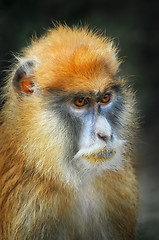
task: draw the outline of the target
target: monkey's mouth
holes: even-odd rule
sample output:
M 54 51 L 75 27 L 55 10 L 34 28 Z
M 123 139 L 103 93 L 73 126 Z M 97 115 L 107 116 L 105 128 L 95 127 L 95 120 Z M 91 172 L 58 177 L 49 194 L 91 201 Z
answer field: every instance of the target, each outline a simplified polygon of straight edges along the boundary
M 115 151 L 111 150 L 110 151 L 95 153 L 96 154 L 83 155 L 83 158 L 89 161 L 94 162 L 100 162 L 105 161 L 111 158 L 115 155 Z

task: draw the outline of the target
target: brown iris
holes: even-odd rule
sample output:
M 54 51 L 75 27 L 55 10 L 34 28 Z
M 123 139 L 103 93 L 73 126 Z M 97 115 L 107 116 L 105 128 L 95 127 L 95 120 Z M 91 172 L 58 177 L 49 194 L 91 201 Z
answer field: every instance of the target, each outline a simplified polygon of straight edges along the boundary
M 81 107 L 85 106 L 88 102 L 88 98 L 82 97 L 80 98 L 75 100 L 75 104 L 77 107 Z
M 101 101 L 101 102 L 106 104 L 110 101 L 111 95 L 108 93 L 104 95 Z

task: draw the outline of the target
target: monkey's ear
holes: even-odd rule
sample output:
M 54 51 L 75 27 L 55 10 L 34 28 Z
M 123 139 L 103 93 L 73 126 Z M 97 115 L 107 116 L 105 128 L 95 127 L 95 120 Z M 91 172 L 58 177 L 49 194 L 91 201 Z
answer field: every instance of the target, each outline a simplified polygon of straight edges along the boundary
M 36 91 L 37 87 L 37 83 L 33 80 L 33 76 L 35 64 L 35 61 L 31 60 L 26 60 L 16 71 L 14 75 L 13 80 L 12 82 L 15 90 L 19 95 L 25 94 L 30 95 L 34 93 Z

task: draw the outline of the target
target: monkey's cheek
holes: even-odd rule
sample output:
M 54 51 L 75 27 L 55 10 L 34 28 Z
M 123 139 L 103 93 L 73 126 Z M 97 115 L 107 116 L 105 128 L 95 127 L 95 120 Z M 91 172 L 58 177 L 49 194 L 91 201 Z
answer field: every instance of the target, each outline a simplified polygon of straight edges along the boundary
M 114 151 L 111 151 L 107 152 L 94 155 L 83 156 L 83 159 L 90 162 L 102 162 L 107 161 L 111 159 L 115 156 L 116 152 Z

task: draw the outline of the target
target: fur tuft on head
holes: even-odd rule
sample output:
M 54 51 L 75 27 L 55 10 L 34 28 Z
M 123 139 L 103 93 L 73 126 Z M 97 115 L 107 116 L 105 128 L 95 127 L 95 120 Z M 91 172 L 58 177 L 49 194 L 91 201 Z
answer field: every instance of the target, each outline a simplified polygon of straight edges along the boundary
M 56 25 L 54 29 L 50 29 L 46 35 L 39 40 L 32 40 L 32 46 L 24 50 L 22 58 L 25 60 L 36 59 L 38 66 L 35 70 L 34 76 L 38 83 L 42 88 L 49 88 L 53 87 L 58 89 L 62 89 L 66 91 L 75 90 L 81 88 L 81 90 L 89 89 L 93 89 L 97 88 L 97 77 L 98 79 L 98 85 L 103 85 L 103 79 L 108 82 L 117 71 L 120 64 L 119 60 L 117 58 L 117 49 L 113 45 L 112 41 L 108 38 L 97 33 L 87 27 L 82 28 L 78 27 L 71 28 L 67 26 Z

